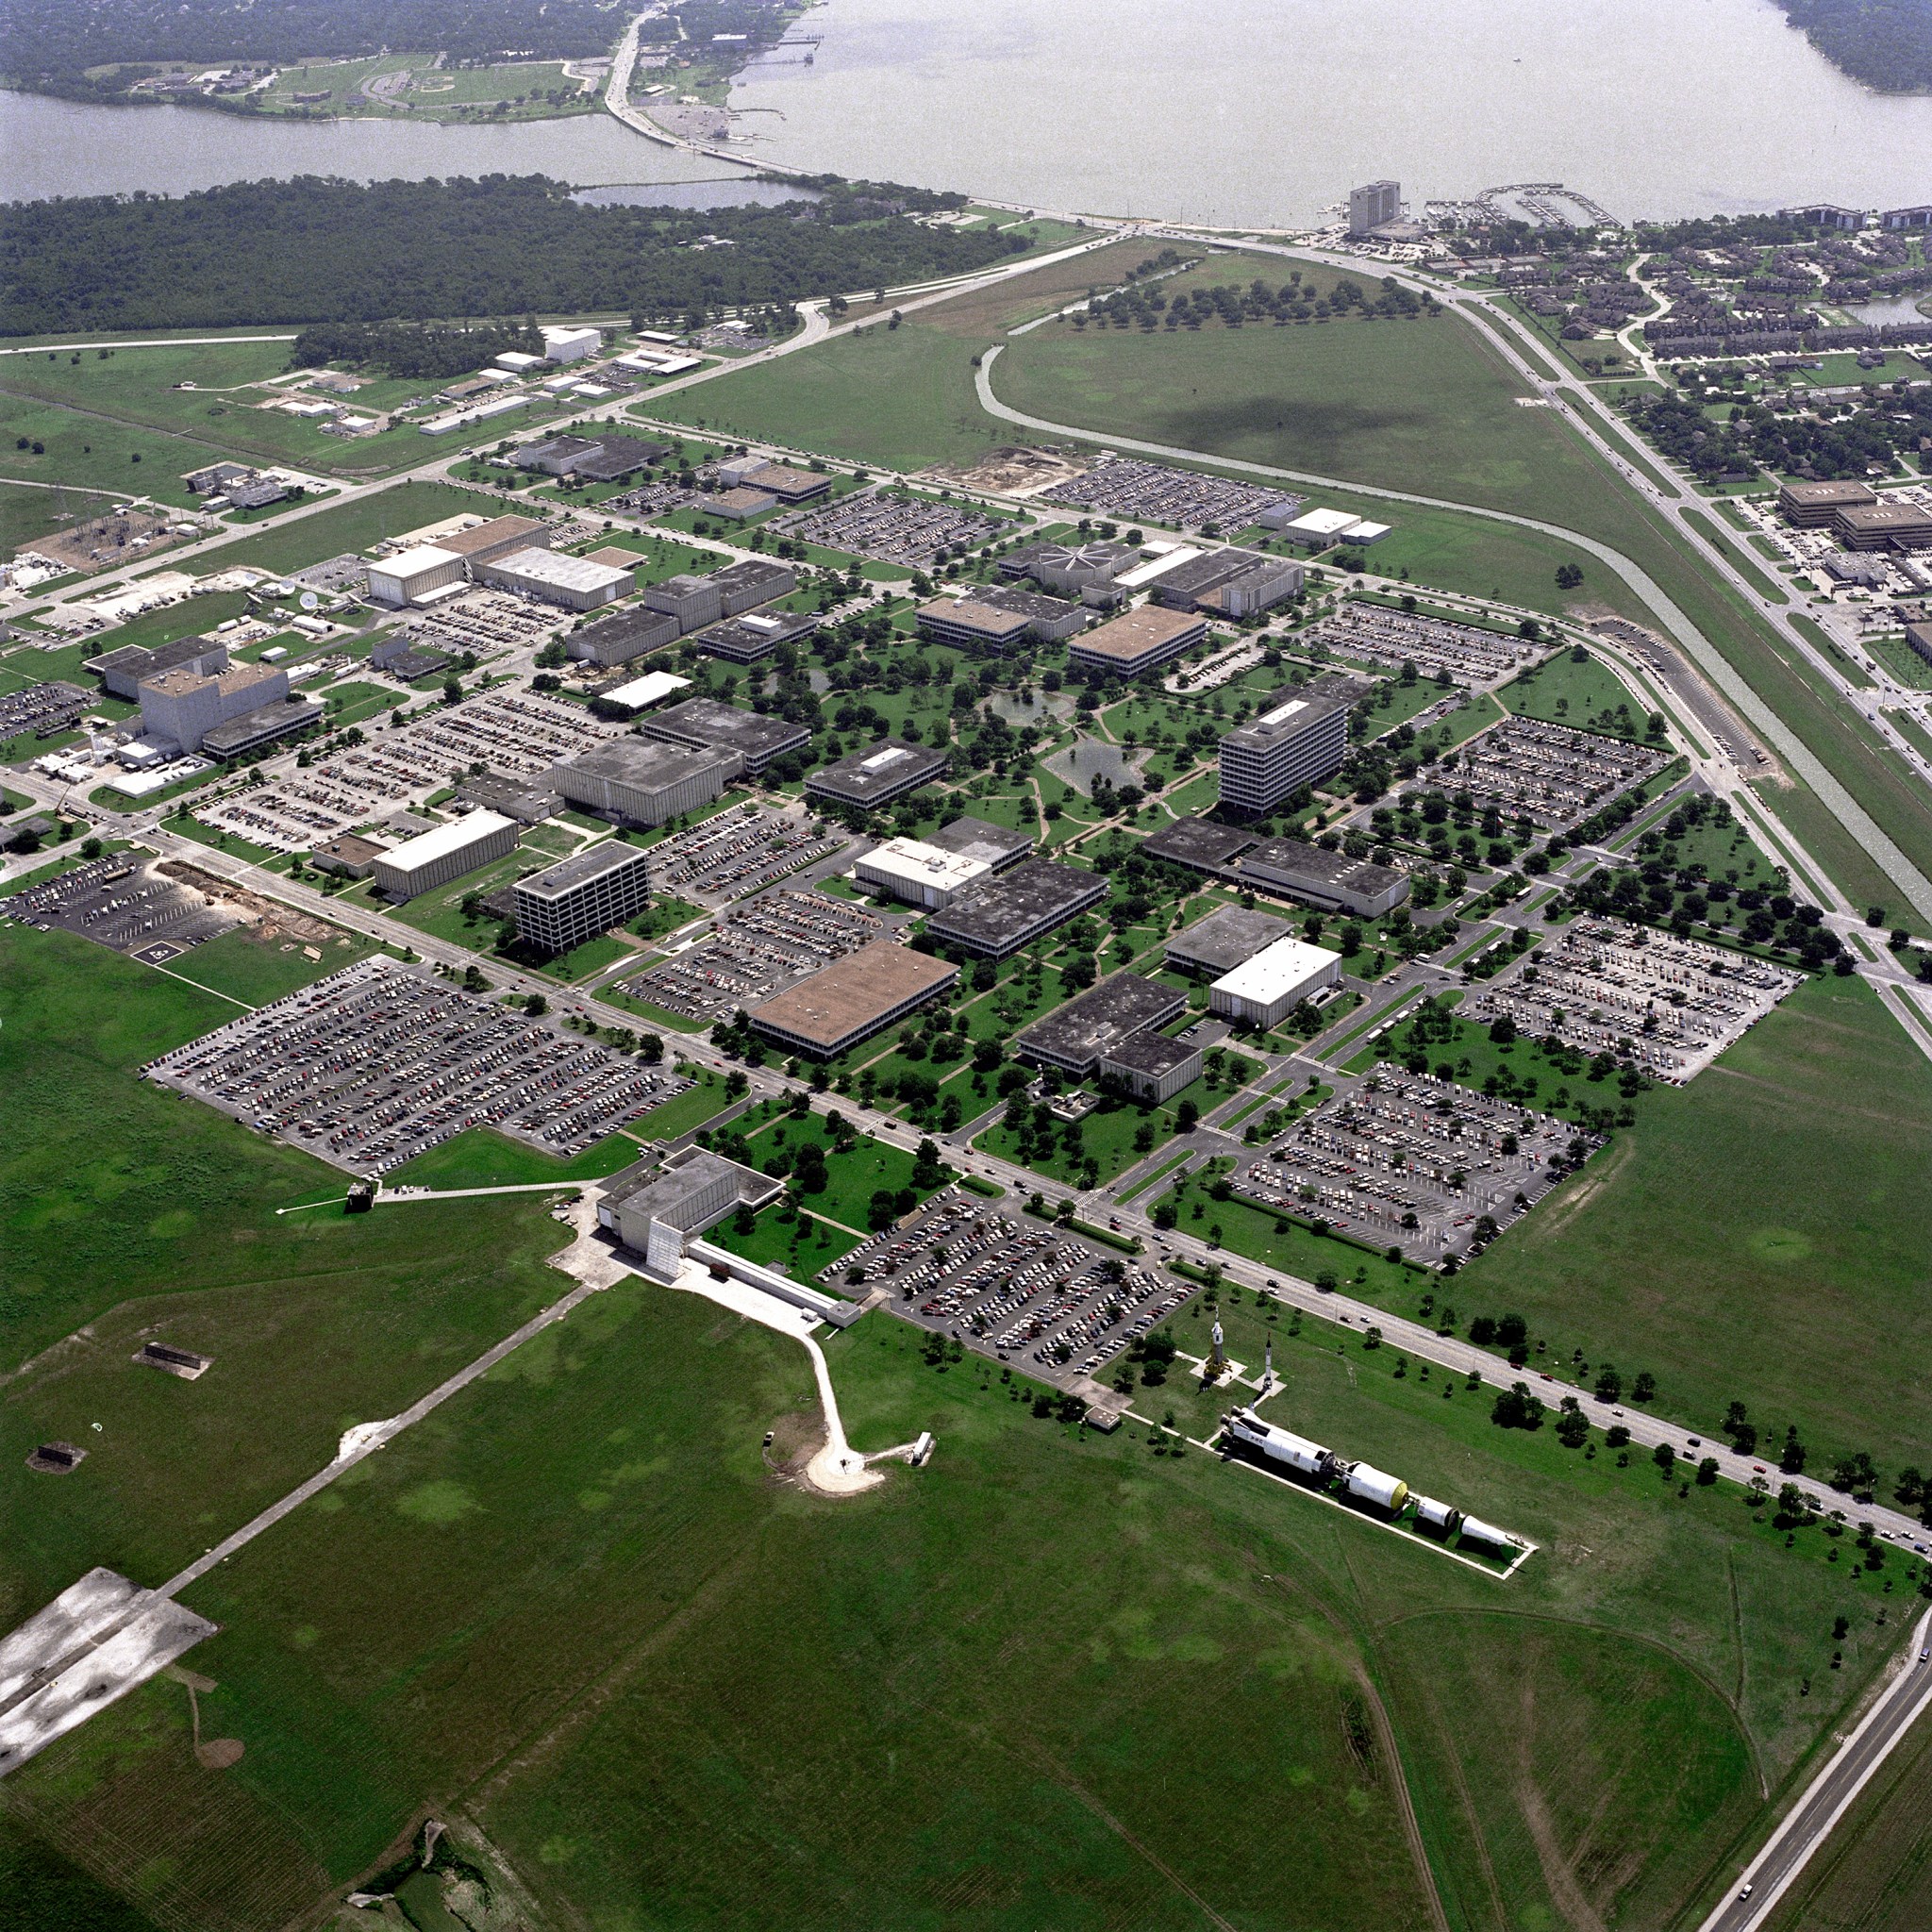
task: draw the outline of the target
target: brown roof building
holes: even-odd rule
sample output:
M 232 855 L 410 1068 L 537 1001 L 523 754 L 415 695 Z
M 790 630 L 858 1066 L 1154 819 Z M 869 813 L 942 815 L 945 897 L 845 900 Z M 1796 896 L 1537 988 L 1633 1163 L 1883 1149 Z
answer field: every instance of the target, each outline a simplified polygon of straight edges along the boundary
M 786 1047 L 819 1058 L 830 1058 L 895 1022 L 958 981 L 958 968 L 941 959 L 887 941 L 874 941 L 766 1001 L 750 1014 L 753 1025 Z
M 1130 610 L 1073 640 L 1068 652 L 1073 662 L 1132 678 L 1173 660 L 1206 636 L 1206 620 L 1197 615 L 1148 605 Z
M 1932 547 L 1932 513 L 1917 505 L 1893 498 L 1867 506 L 1854 506 L 1834 511 L 1831 520 L 1832 530 L 1846 547 L 1855 551 L 1920 549 Z
M 1778 491 L 1778 504 L 1790 524 L 1809 528 L 1827 525 L 1839 509 L 1876 504 L 1876 492 L 1863 483 L 1849 480 L 1785 482 Z
M 550 539 L 547 527 L 542 521 L 514 514 L 491 518 L 461 533 L 438 539 L 434 547 L 464 558 L 471 565 L 490 561 L 518 550 L 533 547 L 548 547 Z

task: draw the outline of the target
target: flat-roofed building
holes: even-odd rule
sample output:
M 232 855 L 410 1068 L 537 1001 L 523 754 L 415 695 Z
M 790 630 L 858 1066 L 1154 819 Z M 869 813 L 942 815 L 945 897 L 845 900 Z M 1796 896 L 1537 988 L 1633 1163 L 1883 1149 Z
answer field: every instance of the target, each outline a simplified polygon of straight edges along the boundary
M 1100 1079 L 1118 1079 L 1136 1099 L 1156 1104 L 1164 1103 L 1201 1075 L 1204 1063 L 1204 1047 L 1151 1030 L 1129 1035 L 1102 1054 L 1097 1069 Z
M 1351 533 L 1360 520 L 1351 512 L 1319 508 L 1289 520 L 1281 526 L 1282 534 L 1318 548 L 1325 546 Z
M 438 545 L 420 545 L 367 566 L 367 594 L 372 601 L 397 608 L 416 605 L 466 581 L 467 562 L 462 556 Z
M 1887 231 L 1932 230 L 1932 204 L 1884 210 L 1880 217 L 1880 227 Z
M 1304 573 L 1299 561 L 1252 551 L 1229 548 L 1201 554 L 1161 576 L 1152 588 L 1153 601 L 1172 609 L 1199 611 L 1228 618 L 1240 618 L 1259 613 L 1294 595 L 1302 588 Z
M 752 1010 L 750 1017 L 755 1028 L 792 1050 L 817 1058 L 830 1058 L 884 1028 L 932 999 L 958 981 L 958 969 L 948 962 L 889 941 L 874 941 L 775 995 Z
M 1898 498 L 1890 498 L 1871 506 L 1855 506 L 1834 511 L 1831 526 L 1839 541 L 1852 550 L 1913 550 L 1932 547 L 1932 511 Z
M 541 330 L 544 360 L 559 364 L 570 363 L 595 356 L 603 348 L 603 338 L 600 329 L 588 325 L 544 325 Z
M 1152 856 L 1210 875 L 1224 875 L 1237 856 L 1257 843 L 1255 833 L 1203 818 L 1190 818 L 1162 827 L 1144 841 L 1144 849 Z
M 824 495 L 829 491 L 831 479 L 828 475 L 763 459 L 741 470 L 730 481 L 770 494 L 788 505 L 802 503 Z
M 1091 621 L 1091 609 L 1079 603 L 1005 582 L 980 586 L 971 594 L 981 606 L 1024 616 L 1028 620 L 1028 636 L 1039 641 L 1061 641 L 1080 631 Z
M 1816 527 L 1829 525 L 1838 509 L 1872 506 L 1878 502 L 1877 492 L 1865 484 L 1852 480 L 1830 480 L 1823 481 L 1787 481 L 1779 487 L 1777 504 L 1788 523 L 1800 527 Z
M 1222 737 L 1219 749 L 1219 795 L 1222 806 L 1255 816 L 1272 812 L 1304 785 L 1317 784 L 1339 770 L 1345 758 L 1353 684 L 1324 687 L 1324 681 L 1304 688 L 1284 687 L 1263 700 L 1258 716 Z
M 655 670 L 597 694 L 605 703 L 625 707 L 635 711 L 644 708 L 691 686 L 691 679 L 668 672 Z
M 519 937 L 553 954 L 560 954 L 624 923 L 645 908 L 649 899 L 649 856 L 647 850 L 608 840 L 572 855 L 555 865 L 516 881 L 512 893 Z
M 478 564 L 474 574 L 477 581 L 521 595 L 580 611 L 590 610 L 626 595 L 635 588 L 634 571 L 532 546 Z
M 732 522 L 742 523 L 775 509 L 778 500 L 770 493 L 741 486 L 703 498 L 701 506 L 707 515 L 724 518 Z
M 1905 641 L 1908 648 L 1928 664 L 1932 664 L 1932 623 L 1915 623 L 1907 624 L 1905 630 Z
M 714 580 L 716 574 L 709 575 L 681 574 L 643 588 L 640 599 L 646 608 L 668 615 L 675 621 L 680 632 L 688 632 L 719 621 L 724 615 L 723 597 Z
M 199 748 L 203 755 L 225 762 L 306 729 L 321 720 L 325 709 L 319 699 L 291 693 L 227 719 L 205 732 Z
M 1012 1042 L 1016 1055 L 1083 1078 L 1094 1073 L 1103 1055 L 1137 1034 L 1157 1029 L 1188 1010 L 1185 991 L 1130 973 L 1116 973 L 1018 1032 Z
M 649 1156 L 604 1181 L 597 1208 L 598 1223 L 636 1254 L 648 1255 L 651 1250 L 650 1225 L 655 1222 L 687 1240 L 702 1234 L 741 1206 L 761 1208 L 782 1192 L 783 1180 L 758 1173 L 708 1149 L 689 1147 L 666 1157 Z
M 464 558 L 474 576 L 476 566 L 525 549 L 547 547 L 551 539 L 550 528 L 542 520 L 513 514 L 508 514 L 484 521 L 464 531 L 438 538 L 434 547 Z
M 549 788 L 548 774 L 541 778 L 499 776 L 487 772 L 468 774 L 458 781 L 453 805 L 463 810 L 488 809 L 515 820 L 525 827 L 555 816 L 563 807 L 561 796 Z
M 1004 958 L 1104 899 L 1108 890 L 1104 877 L 1068 863 L 1034 858 L 964 890 L 928 921 L 927 931 L 937 942 L 977 957 Z
M 856 875 L 862 884 L 931 911 L 947 906 L 956 893 L 991 874 L 991 868 L 984 862 L 913 839 L 894 838 L 880 844 L 856 861 Z
M 98 674 L 105 693 L 131 702 L 138 700 L 141 680 L 181 666 L 203 675 L 211 675 L 228 667 L 229 658 L 226 645 L 215 637 L 192 635 L 150 648 L 135 644 L 125 644 L 84 660 L 82 668 Z
M 809 774 L 805 784 L 809 795 L 869 810 L 920 788 L 945 773 L 949 759 L 945 751 L 887 738 Z
M 997 574 L 1008 579 L 1030 577 L 1046 592 L 1065 598 L 1079 598 L 1088 589 L 1108 584 L 1140 560 L 1140 551 L 1123 542 L 1096 540 L 1079 544 L 1041 541 L 1023 545 L 996 559 Z
M 1169 937 L 1164 943 L 1165 959 L 1170 967 L 1210 979 L 1217 978 L 1241 965 L 1276 941 L 1293 936 L 1290 923 L 1273 914 L 1236 906 L 1222 906 L 1193 924 Z
M 1018 863 L 1034 850 L 1035 841 L 1030 834 L 999 825 L 967 814 L 954 820 L 925 837 L 925 842 L 942 850 L 982 861 L 994 874 Z
M 1294 896 L 1321 908 L 1362 918 L 1381 918 L 1409 896 L 1410 877 L 1398 868 L 1379 865 L 1292 838 L 1267 840 L 1242 855 L 1226 875 L 1261 891 Z
M 915 616 L 920 636 L 966 650 L 989 650 L 1001 655 L 1018 647 L 1029 638 L 1031 624 L 1024 612 L 1004 609 L 983 601 L 976 594 L 962 598 L 942 597 L 920 608 Z
M 315 869 L 353 879 L 361 879 L 371 875 L 375 860 L 390 850 L 389 845 L 351 833 L 342 833 L 316 846 L 309 855 L 309 862 Z
M 790 566 L 762 558 L 747 558 L 729 564 L 701 580 L 718 594 L 721 617 L 731 618 L 791 593 L 797 587 L 796 574 Z
M 521 830 L 515 821 L 489 810 L 476 810 L 410 838 L 380 856 L 373 865 L 375 888 L 391 900 L 407 900 L 508 855 L 517 845 Z
M 1389 179 L 1382 179 L 1351 190 L 1349 195 L 1348 236 L 1357 239 L 1367 237 L 1379 227 L 1401 220 L 1402 207 L 1399 182 Z
M 606 741 L 552 767 L 548 782 L 563 800 L 616 822 L 648 827 L 699 808 L 720 797 L 728 784 L 743 771 L 742 758 L 735 752 L 713 746 L 692 746 L 632 734 Z
M 1164 665 L 1205 638 L 1207 622 L 1197 615 L 1147 605 L 1124 612 L 1073 640 L 1068 648 L 1074 663 L 1131 678 Z
M 143 736 L 158 742 L 172 743 L 184 752 L 200 752 L 205 736 L 218 727 L 259 708 L 289 697 L 288 673 L 280 667 L 255 663 L 232 664 L 211 675 L 197 672 L 185 662 L 143 679 L 137 685 Z
M 693 698 L 662 711 L 646 714 L 639 728 L 652 738 L 699 748 L 738 754 L 746 772 L 755 774 L 775 760 L 809 747 L 810 730 L 776 715 L 763 715 L 708 698 Z
M 1341 980 L 1340 954 L 1293 938 L 1284 937 L 1209 986 L 1209 1008 L 1214 1014 L 1272 1029 L 1304 999 Z
M 675 617 L 644 605 L 614 613 L 568 635 L 565 641 L 566 652 L 574 660 L 609 666 L 625 663 L 641 655 L 676 641 L 681 632 Z
M 692 636 L 692 643 L 707 654 L 738 663 L 751 663 L 771 656 L 781 643 L 793 643 L 811 637 L 818 628 L 817 617 L 797 613 L 764 612 L 753 610 L 705 628 Z

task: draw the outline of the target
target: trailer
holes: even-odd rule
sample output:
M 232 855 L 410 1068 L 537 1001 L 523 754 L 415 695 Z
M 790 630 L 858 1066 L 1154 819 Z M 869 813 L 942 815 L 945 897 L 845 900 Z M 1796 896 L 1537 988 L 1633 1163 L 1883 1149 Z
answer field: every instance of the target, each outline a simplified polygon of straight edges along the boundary
M 1464 1516 L 1461 1525 L 1461 1541 L 1500 1555 L 1514 1557 L 1524 1547 L 1505 1531 L 1473 1517 Z
M 1271 1461 L 1282 1463 L 1300 1475 L 1319 1481 L 1327 1479 L 1337 1468 L 1337 1459 L 1330 1450 L 1261 1420 L 1247 1408 L 1236 1408 L 1223 1418 L 1223 1428 L 1229 1441 L 1254 1450 Z
M 1405 1480 L 1377 1470 L 1363 1461 L 1341 1465 L 1344 1492 L 1351 1497 L 1369 1503 L 1393 1516 L 1401 1512 L 1409 1496 L 1409 1488 Z
M 1454 1536 L 1464 1522 L 1463 1512 L 1454 1507 L 1417 1493 L 1414 1497 L 1416 1526 L 1445 1541 Z

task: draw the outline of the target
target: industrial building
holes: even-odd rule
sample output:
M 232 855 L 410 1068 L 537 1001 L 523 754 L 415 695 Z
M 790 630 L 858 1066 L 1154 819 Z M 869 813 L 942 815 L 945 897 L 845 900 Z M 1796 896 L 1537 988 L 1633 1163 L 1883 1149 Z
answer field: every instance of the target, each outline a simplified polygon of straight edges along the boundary
M 692 698 L 663 711 L 648 714 L 639 727 L 650 737 L 696 748 L 737 753 L 746 772 L 755 775 L 774 760 L 806 749 L 810 743 L 809 729 L 775 715 L 762 715 L 708 698 Z
M 634 658 L 675 641 L 680 634 L 677 619 L 649 606 L 648 593 L 639 606 L 608 616 L 572 633 L 565 640 L 567 653 L 573 660 L 613 666 L 630 661 Z
M 724 748 L 668 742 L 655 738 L 629 735 L 608 741 L 553 767 L 548 781 L 563 800 L 614 821 L 641 826 L 653 826 L 712 803 L 744 769 L 741 755 Z
M 437 545 L 421 545 L 367 566 L 367 594 L 372 601 L 397 608 L 423 604 L 467 581 L 466 558 L 455 552 Z
M 1401 220 L 1402 207 L 1399 182 L 1384 179 L 1350 190 L 1347 235 L 1354 240 L 1368 237 L 1378 227 Z
M 1840 542 L 1854 551 L 1920 549 L 1932 547 L 1932 511 L 1903 499 L 1890 498 L 1870 506 L 1853 506 L 1837 509 L 1831 517 L 1831 527 Z
M 616 687 L 599 691 L 597 695 L 603 702 L 626 707 L 634 711 L 647 708 L 681 690 L 690 689 L 691 679 L 660 670 L 646 673 Z
M 375 890 L 391 900 L 407 900 L 510 854 L 518 843 L 520 828 L 514 820 L 488 810 L 477 810 L 432 828 L 390 849 L 374 860 L 373 874 Z
M 958 968 L 940 958 L 882 940 L 870 942 L 759 1005 L 751 1014 L 752 1024 L 760 1031 L 791 1050 L 820 1058 L 830 1058 L 894 1023 L 958 982 Z
M 1226 874 L 1236 882 L 1247 884 L 1257 890 L 1294 896 L 1318 908 L 1367 919 L 1381 918 L 1408 897 L 1411 883 L 1407 873 L 1294 839 L 1267 840 L 1242 855 Z
M 599 353 L 604 345 L 601 331 L 593 326 L 544 325 L 541 330 L 544 359 L 552 363 L 565 364 L 587 358 Z
M 888 738 L 808 774 L 806 783 L 808 794 L 864 809 L 874 808 L 922 787 L 947 771 L 947 752 Z
M 412 683 L 445 670 L 455 661 L 448 654 L 428 648 L 408 629 L 400 629 L 387 637 L 379 638 L 372 646 L 368 662 L 371 670 L 383 673 L 402 682 Z
M 1776 503 L 1788 523 L 1800 527 L 1819 527 L 1828 525 L 1840 508 L 1874 506 L 1879 500 L 1876 492 L 1864 483 L 1849 480 L 1787 481 L 1780 486 Z
M 1028 859 L 1004 874 L 967 888 L 928 921 L 927 932 L 939 943 L 975 956 L 1002 959 L 1106 898 L 1107 880 L 1084 869 L 1058 861 Z
M 707 514 L 742 524 L 776 509 L 778 499 L 766 492 L 741 487 L 728 490 L 702 499 L 702 507 Z
M 861 884 L 929 911 L 945 908 L 958 891 L 991 874 L 986 862 L 913 839 L 896 837 L 878 845 L 856 861 L 856 876 Z
M 206 734 L 259 708 L 289 697 L 288 673 L 279 667 L 254 663 L 234 664 L 212 674 L 202 674 L 184 663 L 142 680 L 137 687 L 142 717 L 142 736 L 158 744 L 173 744 L 184 752 L 199 752 Z
M 644 908 L 649 900 L 648 852 L 613 840 L 599 842 L 514 884 L 513 896 L 518 937 L 553 954 L 560 954 L 624 923 Z
M 616 600 L 635 589 L 633 571 L 533 546 L 478 564 L 475 575 L 482 583 L 583 612 Z
M 318 844 L 309 854 L 309 862 L 317 870 L 353 879 L 370 877 L 375 860 L 390 849 L 389 845 L 351 833 L 344 833 Z
M 138 701 L 140 682 L 163 672 L 183 667 L 206 675 L 226 669 L 229 659 L 225 644 L 212 636 L 189 636 L 150 648 L 128 643 L 82 661 L 82 668 L 98 675 L 105 693 L 131 702 Z
M 1293 935 L 1289 922 L 1266 911 L 1223 905 L 1193 924 L 1169 937 L 1164 945 L 1165 959 L 1169 967 L 1213 980 L 1232 971 L 1277 941 Z
M 991 873 L 1000 873 L 1031 854 L 1035 841 L 1030 834 L 991 824 L 968 814 L 956 819 L 927 836 L 924 842 L 941 850 L 983 861 Z
M 701 1234 L 743 1205 L 757 1210 L 777 1197 L 784 1182 L 742 1166 L 714 1152 L 691 1146 L 665 1158 L 648 1157 L 610 1176 L 603 1185 L 597 1209 L 598 1222 L 636 1254 L 650 1253 L 650 1226 L 654 1221 L 688 1239 Z
M 524 549 L 549 546 L 550 527 L 541 520 L 514 514 L 508 514 L 480 522 L 463 532 L 439 537 L 433 547 L 463 558 L 473 577 L 477 566 Z
M 1349 715 L 1354 689 L 1352 682 L 1325 688 L 1326 680 L 1305 688 L 1283 687 L 1262 701 L 1258 716 L 1221 738 L 1219 755 L 1219 795 L 1222 806 L 1255 816 L 1272 812 L 1303 786 L 1317 784 L 1337 773 L 1346 757 Z
M 1206 622 L 1201 616 L 1146 606 L 1124 612 L 1074 640 L 1068 648 L 1072 662 L 1131 679 L 1171 661 L 1206 637 Z
M 612 435 L 587 437 L 564 434 L 540 438 L 511 450 L 508 459 L 514 466 L 581 484 L 622 480 L 656 463 L 668 454 L 669 446 L 631 437 Z
M 1296 594 L 1304 584 L 1303 565 L 1296 561 L 1248 550 L 1228 548 L 1200 553 L 1159 576 L 1151 590 L 1154 601 L 1167 608 L 1236 619 L 1257 614 Z
M 1188 1000 L 1185 991 L 1128 972 L 1117 973 L 1021 1030 L 1011 1041 L 1016 1055 L 1083 1079 L 1096 1072 L 1104 1056 L 1135 1035 L 1154 1031 L 1187 1011 Z
M 1315 508 L 1281 524 L 1282 534 L 1318 548 L 1324 547 L 1353 532 L 1360 520 L 1352 512 L 1336 509 Z
M 322 721 L 325 709 L 321 700 L 292 692 L 223 721 L 204 734 L 199 749 L 204 756 L 225 762 L 297 733 Z
M 1008 579 L 1030 578 L 1045 591 L 1063 598 L 1079 598 L 1090 590 L 1106 586 L 1139 560 L 1139 550 L 1123 542 L 1096 540 L 1076 544 L 1040 541 L 1020 546 L 997 560 L 998 575 Z
M 693 634 L 692 642 L 707 654 L 741 664 L 756 662 L 771 655 L 781 644 L 808 639 L 819 628 L 816 617 L 802 614 L 750 611 Z
M 1209 1011 L 1228 1019 L 1252 1023 L 1265 1029 L 1275 1027 L 1303 999 L 1341 980 L 1341 955 L 1291 937 L 1278 940 L 1209 986 Z

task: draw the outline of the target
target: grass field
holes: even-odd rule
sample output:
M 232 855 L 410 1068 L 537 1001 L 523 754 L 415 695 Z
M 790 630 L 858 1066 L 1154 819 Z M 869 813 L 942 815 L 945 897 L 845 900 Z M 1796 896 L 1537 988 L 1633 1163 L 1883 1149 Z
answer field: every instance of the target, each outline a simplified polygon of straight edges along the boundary
M 197 567 L 204 571 L 218 571 L 247 563 L 276 572 L 292 571 L 341 554 L 363 551 L 376 542 L 467 511 L 489 518 L 502 512 L 495 499 L 446 484 L 411 481 L 373 492 L 353 502 L 324 509 L 281 527 L 235 541 L 208 553 Z

